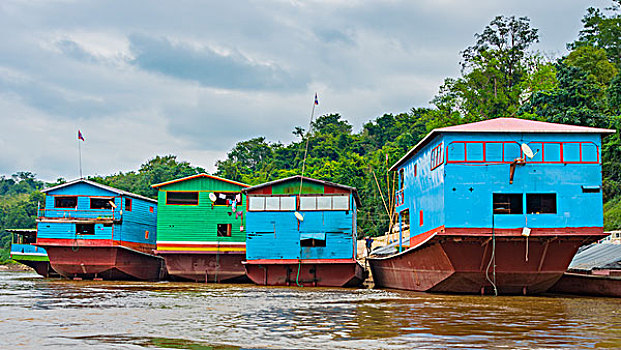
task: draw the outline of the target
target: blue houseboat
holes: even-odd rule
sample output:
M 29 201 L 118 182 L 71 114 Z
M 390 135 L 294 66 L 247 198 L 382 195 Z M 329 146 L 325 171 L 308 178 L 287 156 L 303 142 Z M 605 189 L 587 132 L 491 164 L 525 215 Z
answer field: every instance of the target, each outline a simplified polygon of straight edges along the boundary
M 361 284 L 366 277 L 364 269 L 355 259 L 356 247 L 356 209 L 361 204 L 356 189 L 351 187 L 300 176 L 294 176 L 248 188 L 242 190 L 247 194 L 247 224 L 246 257 L 245 266 L 247 275 L 253 282 L 263 285 L 332 286 L 355 286 Z
M 44 277 L 49 277 L 58 276 L 58 274 L 50 267 L 49 258 L 45 249 L 34 245 L 37 237 L 37 230 L 36 229 L 7 229 L 4 230 L 12 234 L 11 241 L 10 258 L 33 269 L 40 275 Z
M 409 230 L 410 241 L 402 243 L 393 255 L 369 258 L 370 266 L 376 286 L 421 291 L 471 293 L 531 294 L 545 292 L 562 276 L 580 245 L 604 238 L 603 223 L 601 160 L 601 137 L 616 132 L 611 130 L 509 118 L 500 118 L 468 124 L 435 129 L 390 168 L 398 173 L 397 210 L 400 230 Z
M 152 254 L 156 244 L 156 226 L 157 204 L 155 200 L 117 189 L 84 179 L 79 179 L 41 191 L 46 194 L 46 206 L 38 213 L 38 235 L 36 245 L 47 250 L 52 268 L 65 277 L 76 279 L 105 279 L 156 280 L 162 277 L 164 260 Z

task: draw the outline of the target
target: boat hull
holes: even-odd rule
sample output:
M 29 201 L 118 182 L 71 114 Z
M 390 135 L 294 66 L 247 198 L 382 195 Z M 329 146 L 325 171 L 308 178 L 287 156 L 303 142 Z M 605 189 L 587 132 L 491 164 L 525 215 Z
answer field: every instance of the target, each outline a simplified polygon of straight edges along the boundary
M 602 296 L 609 297 L 621 297 L 621 273 L 615 276 L 611 275 L 603 275 L 566 272 L 548 292 L 556 293 L 578 295 Z
M 249 282 L 242 262 L 245 258 L 245 252 L 237 253 L 218 254 L 210 252 L 179 252 L 157 251 L 155 252 L 165 259 L 167 272 L 170 277 L 174 279 L 187 280 L 198 282 L 229 283 L 238 282 L 236 283 Z
M 260 285 L 279 286 L 348 287 L 355 287 L 361 285 L 367 277 L 367 271 L 363 268 L 361 264 L 354 260 L 334 261 L 312 260 L 304 260 L 300 262 L 296 260 L 256 260 L 244 262 L 247 276 L 256 284 Z
M 162 279 L 165 273 L 164 260 L 160 257 L 137 251 L 120 245 L 112 246 L 82 246 L 78 247 L 70 246 L 44 245 L 50 260 L 51 267 L 63 277 L 71 279 L 92 279 L 115 280 L 137 280 L 154 281 Z
M 562 276 L 579 247 L 601 237 L 597 235 L 541 235 L 526 237 L 511 234 L 498 236 L 493 240 L 491 234 L 467 235 L 437 234 L 405 251 L 388 257 L 368 259 L 375 286 L 389 288 L 428 292 L 483 294 L 494 294 L 494 284 L 499 294 L 536 294 L 548 291 Z M 492 259 L 492 253 L 495 249 L 495 265 Z

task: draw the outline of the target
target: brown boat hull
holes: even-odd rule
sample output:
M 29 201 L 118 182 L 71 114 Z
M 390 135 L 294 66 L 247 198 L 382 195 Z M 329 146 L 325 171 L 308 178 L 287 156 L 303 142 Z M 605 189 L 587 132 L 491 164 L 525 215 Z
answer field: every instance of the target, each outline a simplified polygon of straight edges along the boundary
M 566 272 L 548 292 L 557 293 L 579 295 L 601 296 L 610 297 L 621 297 L 621 275 L 616 276 Z
M 255 283 L 259 285 L 280 286 L 347 287 L 355 287 L 361 285 L 367 277 L 367 272 L 358 262 L 354 261 L 336 263 L 332 262 L 311 261 L 295 262 L 284 262 L 280 261 L 268 262 L 259 262 L 249 261 L 244 263 L 247 276 Z
M 230 283 L 234 282 L 238 283 L 249 282 L 245 274 L 245 270 L 242 262 L 245 258 L 245 253 L 236 254 L 234 253 L 221 254 L 197 252 L 176 252 L 172 253 L 165 251 L 157 251 L 157 254 L 161 256 L 165 259 L 167 272 L 170 277 L 174 279 L 194 281 L 197 282 Z
M 45 245 L 52 268 L 65 278 L 74 279 L 132 280 L 142 280 L 151 281 L 160 280 L 164 275 L 164 260 L 156 256 L 140 252 L 121 246 L 84 246 L 78 247 L 50 245 Z
M 436 235 L 415 247 L 389 257 L 368 259 L 375 285 L 380 287 L 427 292 L 482 294 L 494 294 L 494 284 L 499 294 L 536 294 L 545 292 L 553 286 L 562 276 L 579 247 L 599 237 L 572 235 L 567 236 L 553 235 L 532 236 L 527 238 L 517 235 L 506 235 L 498 237 L 493 241 L 490 235 Z M 495 265 L 492 258 L 495 243 Z
M 59 275 L 51 266 L 50 261 L 42 261 L 22 260 L 15 260 L 22 264 L 30 267 L 35 270 L 36 273 L 42 276 L 47 278 L 52 277 L 58 277 Z

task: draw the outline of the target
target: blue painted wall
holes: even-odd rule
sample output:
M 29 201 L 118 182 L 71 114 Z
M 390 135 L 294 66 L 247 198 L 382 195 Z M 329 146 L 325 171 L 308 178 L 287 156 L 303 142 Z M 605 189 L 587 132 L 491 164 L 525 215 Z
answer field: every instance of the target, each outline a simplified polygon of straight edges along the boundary
M 46 193 L 45 210 L 41 210 L 39 216 L 50 217 L 69 217 L 90 218 L 107 217 L 122 218 L 122 223 L 113 225 L 95 224 L 95 233 L 91 235 L 76 235 L 76 223 L 48 222 L 38 223 L 38 238 L 95 240 L 107 240 L 111 239 L 139 243 L 156 244 L 156 228 L 157 204 L 133 197 L 126 197 L 132 200 L 132 211 L 125 210 L 125 196 L 121 196 L 113 192 L 85 183 L 77 183 L 55 190 Z M 105 197 L 114 197 L 115 209 L 90 209 L 90 197 Z M 54 196 L 78 196 L 77 208 L 55 208 Z M 148 238 L 145 237 L 145 231 L 149 231 Z M 154 208 L 152 214 L 150 208 Z
M 396 206 L 396 212 L 402 214 L 404 210 L 409 209 L 409 219 L 410 235 L 414 235 L 429 231 L 435 228 L 445 224 L 444 196 L 445 178 L 444 174 L 445 168 L 444 162 L 440 162 L 436 168 L 432 169 L 432 155 L 434 149 L 442 149 L 439 145 L 444 145 L 443 139 L 440 135 L 433 140 L 424 147 L 413 157 L 409 159 L 398 169 L 404 169 L 403 194 L 403 205 Z M 421 225 L 421 210 L 423 219 Z M 409 223 L 403 222 L 404 226 Z
M 247 260 L 268 259 L 353 259 L 354 246 L 356 230 L 354 217 L 356 209 L 356 204 L 351 194 L 349 195 L 350 207 L 354 210 L 324 211 L 299 211 L 305 217 L 298 227 L 298 222 L 293 211 L 248 211 L 246 220 L 247 228 L 246 253 Z M 300 242 L 301 238 L 314 236 L 321 237 L 325 235 L 326 247 L 301 247 Z
M 589 134 L 447 133 L 438 135 L 427 145 L 396 170 L 404 169 L 404 204 L 397 207 L 397 212 L 410 208 L 410 219 L 411 237 L 441 226 L 457 228 L 492 228 L 493 193 L 523 194 L 523 214 L 494 214 L 494 224 L 495 228 L 521 228 L 526 226 L 532 228 L 599 227 L 603 226 L 602 192 L 585 193 L 582 186 L 593 187 L 601 186 L 601 135 Z M 526 210 L 526 195 L 531 194 L 556 193 L 556 214 L 528 214 Z M 516 166 L 513 184 L 510 184 L 510 162 L 521 155 L 520 146 L 524 142 L 536 153 L 534 159 L 527 159 L 526 164 Z M 439 144 L 444 148 L 441 166 L 431 171 L 431 150 Z M 506 146 L 504 163 L 500 143 L 487 146 L 485 150 L 486 161 L 483 162 L 483 149 L 477 141 L 504 141 Z M 465 152 L 473 162 L 452 163 L 453 160 L 464 160 Z M 418 212 L 424 211 L 422 225 L 420 225 Z M 582 143 L 582 157 L 584 162 L 580 162 L 580 143 Z M 565 162 L 561 162 L 561 143 Z M 417 176 L 414 176 L 414 164 L 417 164 Z

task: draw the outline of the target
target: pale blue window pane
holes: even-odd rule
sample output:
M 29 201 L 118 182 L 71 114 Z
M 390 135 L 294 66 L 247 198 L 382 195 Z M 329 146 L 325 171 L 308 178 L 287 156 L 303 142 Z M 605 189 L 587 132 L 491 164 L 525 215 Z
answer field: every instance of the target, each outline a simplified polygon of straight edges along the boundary
M 564 143 L 563 146 L 563 158 L 564 162 L 579 162 L 580 160 L 580 144 L 578 143 Z
M 591 143 L 583 143 L 582 146 L 582 161 L 585 162 L 596 162 L 598 161 L 597 152 L 597 148 L 595 144 Z
M 544 145 L 544 160 L 547 162 L 560 162 L 561 157 L 560 150 L 560 144 L 558 143 L 547 143 L 545 144 Z
M 483 143 L 477 143 L 467 143 L 466 146 L 466 155 L 467 161 L 483 161 Z
M 513 162 L 516 158 L 520 158 L 521 154 L 520 145 L 516 143 L 505 143 L 504 146 L 504 161 L 507 162 Z
M 501 162 L 502 160 L 502 143 L 487 143 L 485 147 L 486 157 L 486 161 L 489 162 Z
M 451 161 L 464 161 L 465 159 L 465 144 L 460 142 L 454 142 L 456 143 L 451 143 L 448 147 L 448 160 Z
M 528 143 L 528 145 L 531 149 L 534 155 L 535 156 L 531 159 L 525 156 L 527 160 L 527 161 L 536 162 L 540 162 L 544 159 L 542 157 L 543 151 L 543 144 L 539 142 L 530 142 L 532 143 Z

